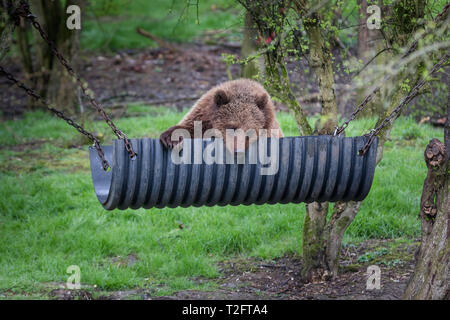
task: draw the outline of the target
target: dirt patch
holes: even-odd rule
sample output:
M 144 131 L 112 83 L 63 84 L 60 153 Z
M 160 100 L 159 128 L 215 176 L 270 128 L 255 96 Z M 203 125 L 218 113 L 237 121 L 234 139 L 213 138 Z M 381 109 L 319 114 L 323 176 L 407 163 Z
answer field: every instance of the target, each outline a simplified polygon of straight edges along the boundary
M 221 266 L 223 276 L 219 279 L 220 286 L 219 290 L 213 292 L 185 291 L 177 292 L 170 296 L 152 298 L 154 299 L 275 299 L 296 300 L 300 299 L 323 300 L 369 300 L 376 299 L 387 300 L 400 299 L 414 267 L 413 255 L 419 243 L 400 243 L 390 240 L 372 240 L 357 245 L 344 246 L 340 264 L 341 270 L 339 276 L 335 280 L 303 284 L 300 277 L 301 259 L 297 256 L 285 256 L 268 263 L 258 260 L 226 261 Z M 381 270 L 381 289 L 366 290 L 368 265 L 377 265 Z
M 227 80 L 226 65 L 222 60 L 221 53 L 238 53 L 240 49 L 223 46 L 216 46 L 185 44 L 180 47 L 180 51 L 173 52 L 164 48 L 133 50 L 126 50 L 115 53 L 101 55 L 97 54 L 89 54 L 80 59 L 80 65 L 77 70 L 81 77 L 89 83 L 89 87 L 94 91 L 97 99 L 106 107 L 115 108 L 123 104 L 135 102 L 151 105 L 171 106 L 180 109 L 184 107 L 189 107 L 205 92 L 213 86 Z M 0 78 L 0 109 L 6 119 L 22 114 L 25 109 L 27 99 L 23 92 L 13 86 L 5 78 Z M 7 61 L 8 69 L 19 79 L 25 78 L 18 61 Z M 239 66 L 232 66 L 231 71 L 235 77 L 239 72 Z M 82 104 L 85 110 L 91 110 L 86 101 Z
M 179 110 L 191 106 L 201 95 L 214 86 L 228 80 L 226 63 L 223 61 L 222 54 L 231 54 L 239 58 L 241 48 L 237 45 L 229 45 L 225 43 L 220 45 L 208 45 L 200 42 L 192 44 L 185 43 L 177 45 L 178 51 L 173 51 L 163 48 L 154 48 L 134 50 L 125 50 L 115 53 L 104 54 L 82 53 L 77 71 L 87 82 L 103 106 L 110 108 L 109 112 L 114 117 L 121 117 L 125 113 L 120 109 L 131 103 L 139 103 L 147 105 L 174 107 Z M 287 64 L 292 83 L 292 88 L 307 113 L 311 114 L 320 111 L 317 95 L 318 91 L 315 79 L 311 72 L 307 74 L 298 71 L 308 69 L 306 62 L 292 60 Z M 5 79 L 0 77 L 0 110 L 5 118 L 12 118 L 23 113 L 28 99 L 21 90 L 13 86 Z M 351 78 L 343 72 L 336 72 L 336 79 L 338 98 Z M 7 61 L 8 69 L 19 79 L 25 79 L 18 61 Z M 239 78 L 240 70 L 240 65 L 232 65 L 229 70 L 234 79 Z M 342 111 L 351 110 L 351 101 L 345 101 Z M 82 108 L 86 110 L 91 110 L 88 102 L 84 100 Z M 275 103 L 279 109 L 288 110 L 283 104 Z M 99 117 L 94 111 L 91 116 Z M 341 59 L 337 54 L 337 60 Z
M 154 288 L 138 288 L 130 290 L 114 291 L 105 292 L 96 287 L 82 286 L 81 290 L 66 290 L 62 284 L 48 293 L 51 298 L 58 299 L 87 299 L 116 300 L 129 299 L 162 300 L 197 300 L 201 299 L 214 300 L 258 300 L 262 299 L 291 300 L 396 300 L 401 298 L 406 285 L 414 268 L 414 254 L 418 247 L 418 241 L 384 240 L 369 240 L 356 245 L 347 245 L 343 247 L 340 263 L 340 275 L 334 280 L 306 284 L 301 282 L 300 270 L 302 265 L 301 258 L 295 255 L 289 255 L 270 261 L 251 258 L 245 259 L 234 259 L 223 261 L 218 265 L 221 275 L 216 281 L 219 287 L 214 291 L 182 290 L 166 296 L 156 296 Z M 367 268 L 371 265 L 377 265 L 381 270 L 381 289 L 366 290 L 367 276 Z M 134 261 L 135 257 L 127 256 L 118 260 Z M 193 280 L 199 283 L 204 283 L 211 280 L 199 278 Z
M 77 290 L 57 289 L 53 289 L 49 294 L 49 296 L 55 298 L 59 300 L 93 300 L 93 296 L 92 295 L 89 291 L 83 290 Z

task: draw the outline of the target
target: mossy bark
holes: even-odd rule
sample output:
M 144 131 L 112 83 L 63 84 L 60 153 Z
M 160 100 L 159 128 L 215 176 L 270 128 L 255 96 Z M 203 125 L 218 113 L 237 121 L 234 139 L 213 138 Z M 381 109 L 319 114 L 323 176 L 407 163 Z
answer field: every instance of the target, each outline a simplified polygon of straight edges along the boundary
M 254 22 L 250 13 L 246 12 L 245 16 L 244 25 L 243 37 L 241 51 L 241 55 L 243 59 L 248 59 L 257 54 L 258 50 L 257 40 L 258 38 L 258 32 Z M 242 65 L 241 74 L 242 77 L 252 79 L 257 78 L 264 69 L 263 67 L 264 63 L 264 59 L 261 55 L 261 57 L 253 58 L 249 61 Z
M 326 279 L 333 276 L 333 270 L 338 268 L 334 257 L 335 245 L 329 243 L 335 241 L 336 236 L 341 232 L 336 232 L 336 225 L 342 225 L 339 219 L 331 219 L 327 225 L 327 219 L 329 204 L 314 202 L 306 205 L 306 211 L 303 229 L 303 257 L 301 274 L 304 281 L 318 281 Z M 319 96 L 321 107 L 321 118 L 316 124 L 316 134 L 332 135 L 337 125 L 337 104 L 335 92 L 335 85 L 332 66 L 332 58 L 321 32 L 321 18 L 318 13 L 314 13 L 304 21 L 305 28 L 309 41 L 309 59 L 311 68 L 313 69 L 317 79 L 319 88 Z M 297 8 L 299 12 L 304 12 L 308 10 L 303 2 L 297 2 Z
M 351 202 L 337 202 L 334 206 L 332 215 L 326 229 L 325 237 L 327 241 L 325 251 L 325 259 L 324 263 L 327 267 L 330 276 L 333 277 L 338 274 L 339 258 L 343 236 L 345 232 L 354 219 L 360 208 L 361 202 L 349 201 Z
M 8 2 L 0 2 L 0 61 L 2 61 L 9 51 L 11 42 L 11 38 L 14 27 L 14 25 L 12 22 L 8 13 L 9 11 L 13 10 L 12 4 Z
M 303 232 L 302 263 L 302 280 L 310 282 L 320 281 L 329 274 L 327 265 L 326 264 L 326 240 L 324 236 L 326 225 L 326 219 L 329 206 L 327 202 L 323 203 L 314 202 L 306 205 L 306 212 L 304 220 Z
M 33 65 L 31 47 L 31 43 L 29 37 L 29 28 L 24 18 L 20 18 L 20 25 L 16 29 L 17 46 L 18 46 L 21 58 L 23 68 L 25 72 L 27 78 L 26 82 L 29 87 L 35 87 L 35 77 Z M 36 104 L 35 99 L 31 97 L 28 97 L 27 106 L 28 109 L 33 109 Z
M 450 245 L 449 241 L 450 233 L 450 186 L 449 182 L 450 176 L 450 116 L 448 116 L 445 131 L 445 144 L 436 139 L 431 140 L 425 151 L 425 159 L 428 169 L 428 173 L 424 183 L 419 216 L 421 221 L 422 229 L 421 245 L 416 254 L 416 265 L 403 296 L 404 299 L 416 299 L 437 300 L 450 299 Z M 447 111 L 450 112 L 449 106 Z
M 319 98 L 321 106 L 321 117 L 316 127 L 318 134 L 333 134 L 334 130 L 337 125 L 337 104 L 335 92 L 335 84 L 332 65 L 332 56 L 326 44 L 321 32 L 321 16 L 317 13 L 313 13 L 311 17 L 304 20 L 305 29 L 309 40 L 309 60 L 310 65 L 316 76 L 319 88 Z
M 48 45 L 41 38 L 38 32 L 34 31 L 33 35 L 35 40 L 34 43 L 36 53 L 36 59 L 34 68 L 37 87 L 41 95 L 57 105 L 60 109 L 73 112 L 77 102 L 77 97 L 76 84 L 63 66 L 59 63 Z M 80 30 L 69 30 L 66 26 L 66 20 L 68 16 L 66 13 L 66 7 L 73 4 L 82 6 L 83 1 L 79 0 L 66 1 L 64 5 L 62 0 L 53 1 L 37 0 L 31 0 L 31 10 L 39 17 L 37 19 L 51 40 L 69 63 L 72 66 L 76 69 L 77 51 L 78 51 Z

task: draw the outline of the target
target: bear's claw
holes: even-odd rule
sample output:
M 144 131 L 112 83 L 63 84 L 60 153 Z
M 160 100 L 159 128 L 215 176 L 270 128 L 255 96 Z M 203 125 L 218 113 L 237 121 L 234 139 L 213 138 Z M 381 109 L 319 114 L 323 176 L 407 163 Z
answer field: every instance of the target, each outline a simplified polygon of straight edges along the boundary
M 172 141 L 171 140 L 171 130 L 168 130 L 164 132 L 160 135 L 160 140 L 162 144 L 165 148 L 173 148 L 174 145 Z
M 172 136 L 171 138 L 173 131 L 177 128 L 173 127 L 167 130 L 160 135 L 160 140 L 162 144 L 165 148 L 172 149 L 172 148 L 183 140 L 183 137 L 180 137 L 179 141 L 172 141 Z

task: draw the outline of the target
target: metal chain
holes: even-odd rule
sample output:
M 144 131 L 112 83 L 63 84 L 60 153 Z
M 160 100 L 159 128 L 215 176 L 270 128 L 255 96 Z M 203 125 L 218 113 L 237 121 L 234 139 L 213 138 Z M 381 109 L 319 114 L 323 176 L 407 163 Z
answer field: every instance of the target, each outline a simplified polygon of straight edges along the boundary
M 404 105 L 408 104 L 412 100 L 419 94 L 419 91 L 427 81 L 427 77 L 424 77 L 412 88 L 407 96 L 403 98 L 397 107 L 392 111 L 388 117 L 383 120 L 380 124 L 367 135 L 369 138 L 368 140 L 361 150 L 359 150 L 359 155 L 364 155 L 368 150 L 373 142 L 375 138 L 384 127 L 398 115 Z M 429 73 L 431 75 L 441 68 L 444 63 L 450 58 L 450 54 L 446 53 L 440 60 L 440 61 L 433 66 Z
M 342 126 L 336 128 L 334 135 L 340 135 L 348 126 L 350 122 L 354 120 L 359 112 L 363 110 L 366 105 L 370 102 L 380 89 L 380 87 L 376 87 L 369 95 L 365 97 L 365 98 L 355 109 L 355 110 L 348 119 L 348 120 L 343 123 Z
M 88 88 L 87 83 L 83 83 L 83 82 L 56 47 L 54 43 L 50 40 L 48 36 L 36 19 L 36 17 L 31 12 L 27 3 L 22 1 L 19 7 L 15 12 L 15 15 L 28 19 L 44 40 L 49 46 L 51 50 L 70 75 L 75 79 L 84 95 L 87 97 L 90 103 L 98 112 L 113 131 L 118 138 L 124 140 L 125 147 L 131 158 L 135 158 L 136 154 L 133 150 L 132 146 L 126 135 L 122 131 L 118 129 L 110 118 L 106 113 L 103 107 L 97 102 L 92 93 L 88 92 Z
M 41 103 L 58 117 L 66 121 L 70 126 L 74 127 L 77 131 L 86 136 L 92 141 L 94 145 L 101 160 L 103 169 L 106 171 L 110 168 L 110 166 L 106 159 L 103 151 L 100 145 L 100 141 L 91 133 L 87 131 L 80 125 L 60 111 L 51 106 L 49 102 L 33 90 L 25 85 L 25 84 L 14 78 L 12 74 L 8 72 L 0 65 L 0 75 L 4 76 L 18 87 L 25 91 L 28 95 L 41 102 Z

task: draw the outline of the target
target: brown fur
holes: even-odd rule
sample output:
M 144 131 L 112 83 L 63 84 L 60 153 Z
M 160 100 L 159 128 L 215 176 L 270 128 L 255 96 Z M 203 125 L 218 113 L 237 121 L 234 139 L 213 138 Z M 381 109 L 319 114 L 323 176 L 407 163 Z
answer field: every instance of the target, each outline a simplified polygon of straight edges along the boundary
M 260 129 L 274 129 L 268 133 L 273 137 L 283 137 L 283 134 L 277 121 L 273 104 L 268 93 L 260 84 L 255 81 L 247 79 L 240 79 L 226 82 L 225 82 L 211 89 L 200 98 L 182 120 L 177 125 L 170 128 L 161 134 L 160 139 L 164 146 L 171 148 L 178 142 L 171 141 L 171 134 L 176 129 L 187 129 L 193 138 L 194 130 L 194 121 L 202 121 L 203 134 L 206 130 L 213 128 L 219 130 L 225 138 L 225 129 L 242 129 L 244 132 L 250 129 L 254 129 L 258 133 Z

